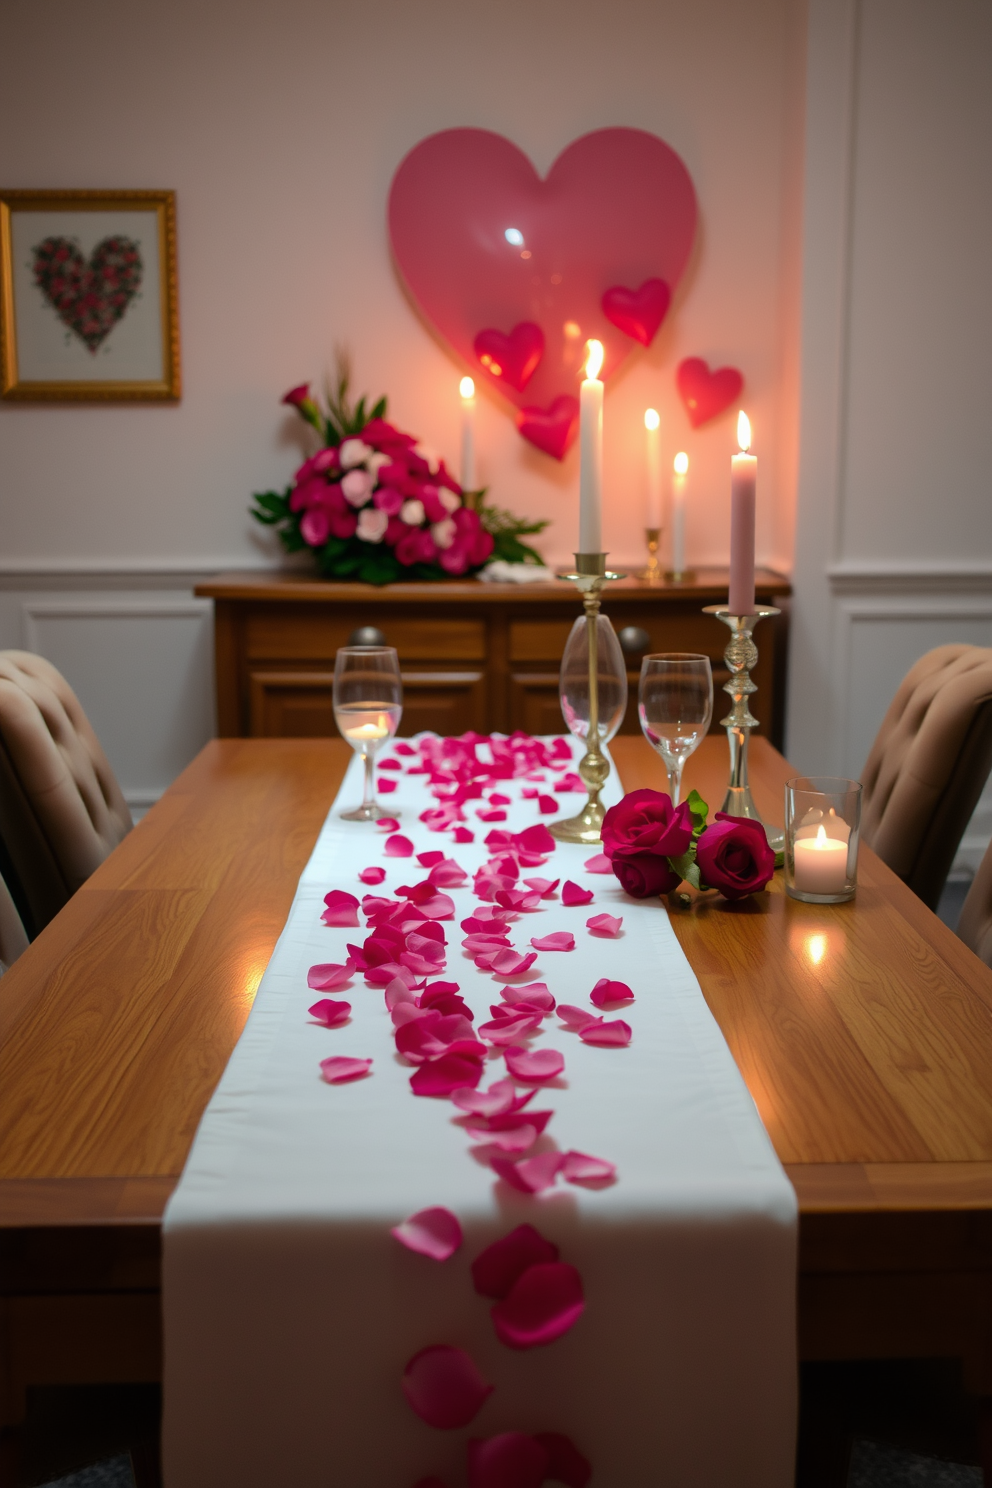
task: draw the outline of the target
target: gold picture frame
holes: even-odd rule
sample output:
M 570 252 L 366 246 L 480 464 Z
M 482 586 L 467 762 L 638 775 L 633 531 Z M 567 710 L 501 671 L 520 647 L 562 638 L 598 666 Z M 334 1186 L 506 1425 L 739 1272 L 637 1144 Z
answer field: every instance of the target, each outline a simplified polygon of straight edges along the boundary
M 160 190 L 0 190 L 0 397 L 9 401 L 42 402 L 179 401 L 181 390 L 177 289 L 175 192 Z

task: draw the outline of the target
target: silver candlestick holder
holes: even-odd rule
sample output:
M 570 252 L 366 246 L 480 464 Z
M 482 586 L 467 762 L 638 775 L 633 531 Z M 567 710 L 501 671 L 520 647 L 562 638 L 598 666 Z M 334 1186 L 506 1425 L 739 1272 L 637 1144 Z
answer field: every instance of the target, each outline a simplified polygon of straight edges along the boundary
M 775 607 L 756 606 L 754 612 L 744 616 L 732 614 L 727 606 L 706 606 L 702 612 L 716 616 L 733 633 L 723 655 L 731 674 L 723 689 L 732 698 L 733 706 L 721 723 L 727 732 L 730 756 L 730 771 L 728 787 L 721 810 L 730 815 L 752 819 L 762 825 L 770 847 L 777 853 L 784 849 L 784 832 L 764 823 L 754 802 L 749 784 L 748 753 L 750 731 L 759 725 L 749 708 L 749 698 L 759 689 L 749 676 L 758 659 L 758 650 L 752 637 L 753 630 L 759 620 L 777 615 L 781 612 Z
M 579 764 L 578 772 L 587 790 L 587 801 L 582 811 L 572 818 L 560 819 L 550 824 L 549 831 L 560 841 L 594 845 L 600 842 L 605 809 L 599 798 L 610 772 L 610 762 L 602 751 L 599 712 L 598 616 L 601 605 L 601 591 L 608 581 L 621 579 L 623 575 L 606 570 L 606 553 L 575 553 L 576 571 L 561 575 L 575 584 L 581 595 L 586 618 L 588 658 L 589 712 L 585 754 Z

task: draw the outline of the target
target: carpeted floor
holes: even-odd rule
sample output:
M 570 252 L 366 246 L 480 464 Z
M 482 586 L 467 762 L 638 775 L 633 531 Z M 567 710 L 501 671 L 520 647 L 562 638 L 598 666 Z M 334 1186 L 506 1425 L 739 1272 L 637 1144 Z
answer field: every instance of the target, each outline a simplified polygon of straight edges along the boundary
M 983 1488 L 983 1476 L 980 1467 L 941 1462 L 936 1459 L 866 1441 L 856 1441 L 853 1448 L 847 1488 Z
M 44 1488 L 134 1488 L 134 1478 L 131 1465 L 130 1455 L 126 1454 L 112 1458 L 53 1481 Z

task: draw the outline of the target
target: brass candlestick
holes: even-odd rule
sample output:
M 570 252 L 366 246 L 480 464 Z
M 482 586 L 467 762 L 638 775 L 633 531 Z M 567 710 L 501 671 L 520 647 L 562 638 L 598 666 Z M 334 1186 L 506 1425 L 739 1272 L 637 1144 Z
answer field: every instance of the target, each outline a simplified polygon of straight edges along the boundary
M 647 566 L 638 574 L 640 579 L 653 587 L 660 587 L 663 582 L 663 573 L 658 558 L 662 532 L 662 527 L 647 527 L 645 531 L 645 539 L 649 557 Z
M 606 570 L 606 553 L 575 553 L 576 571 L 562 576 L 575 584 L 581 594 L 585 613 L 588 651 L 589 715 L 585 754 L 579 764 L 578 771 L 587 789 L 588 797 L 585 807 L 577 816 L 552 822 L 549 829 L 558 840 L 591 845 L 599 844 L 605 809 L 598 798 L 610 772 L 610 763 L 601 749 L 599 714 L 598 668 L 598 619 L 601 591 L 607 581 L 619 579 L 623 576 Z
M 778 854 L 784 847 L 784 833 L 763 823 L 751 794 L 748 772 L 748 751 L 750 731 L 759 724 L 751 713 L 748 700 L 758 689 L 749 674 L 758 660 L 758 650 L 752 638 L 753 630 L 759 620 L 779 614 L 778 608 L 757 606 L 753 613 L 745 616 L 733 615 L 726 606 L 706 606 L 703 612 L 714 615 L 731 630 L 732 635 L 723 655 L 731 674 L 723 689 L 733 700 L 731 711 L 720 723 L 727 731 L 730 756 L 730 773 L 728 787 L 721 809 L 728 814 L 754 820 L 762 825 L 770 847 Z

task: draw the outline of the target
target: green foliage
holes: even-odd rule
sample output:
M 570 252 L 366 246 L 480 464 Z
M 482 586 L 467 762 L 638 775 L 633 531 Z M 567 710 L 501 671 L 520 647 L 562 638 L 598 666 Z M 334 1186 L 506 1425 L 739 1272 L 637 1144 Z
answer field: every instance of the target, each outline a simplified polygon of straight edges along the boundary
M 686 804 L 688 805 L 693 824 L 692 838 L 694 843 L 699 837 L 705 828 L 708 814 L 708 805 L 694 788 L 687 797 Z
M 325 386 L 325 398 L 327 412 L 323 419 L 323 434 L 326 447 L 337 447 L 344 439 L 358 436 L 367 423 L 374 419 L 386 417 L 387 401 L 385 396 L 381 397 L 369 412 L 366 408 L 366 399 L 363 395 L 355 405 L 349 405 L 348 394 L 350 379 L 350 365 L 346 355 L 340 350 L 337 355 L 337 379 L 334 387 L 328 382 Z
M 517 517 L 508 510 L 484 504 L 482 500 L 486 493 L 484 489 L 478 492 L 468 494 L 475 498 L 475 505 L 483 528 L 493 536 L 494 541 L 493 560 L 501 560 L 512 563 L 531 563 L 543 565 L 544 559 L 534 548 L 520 540 L 523 536 L 540 534 L 549 524 L 547 520 L 530 521 Z

